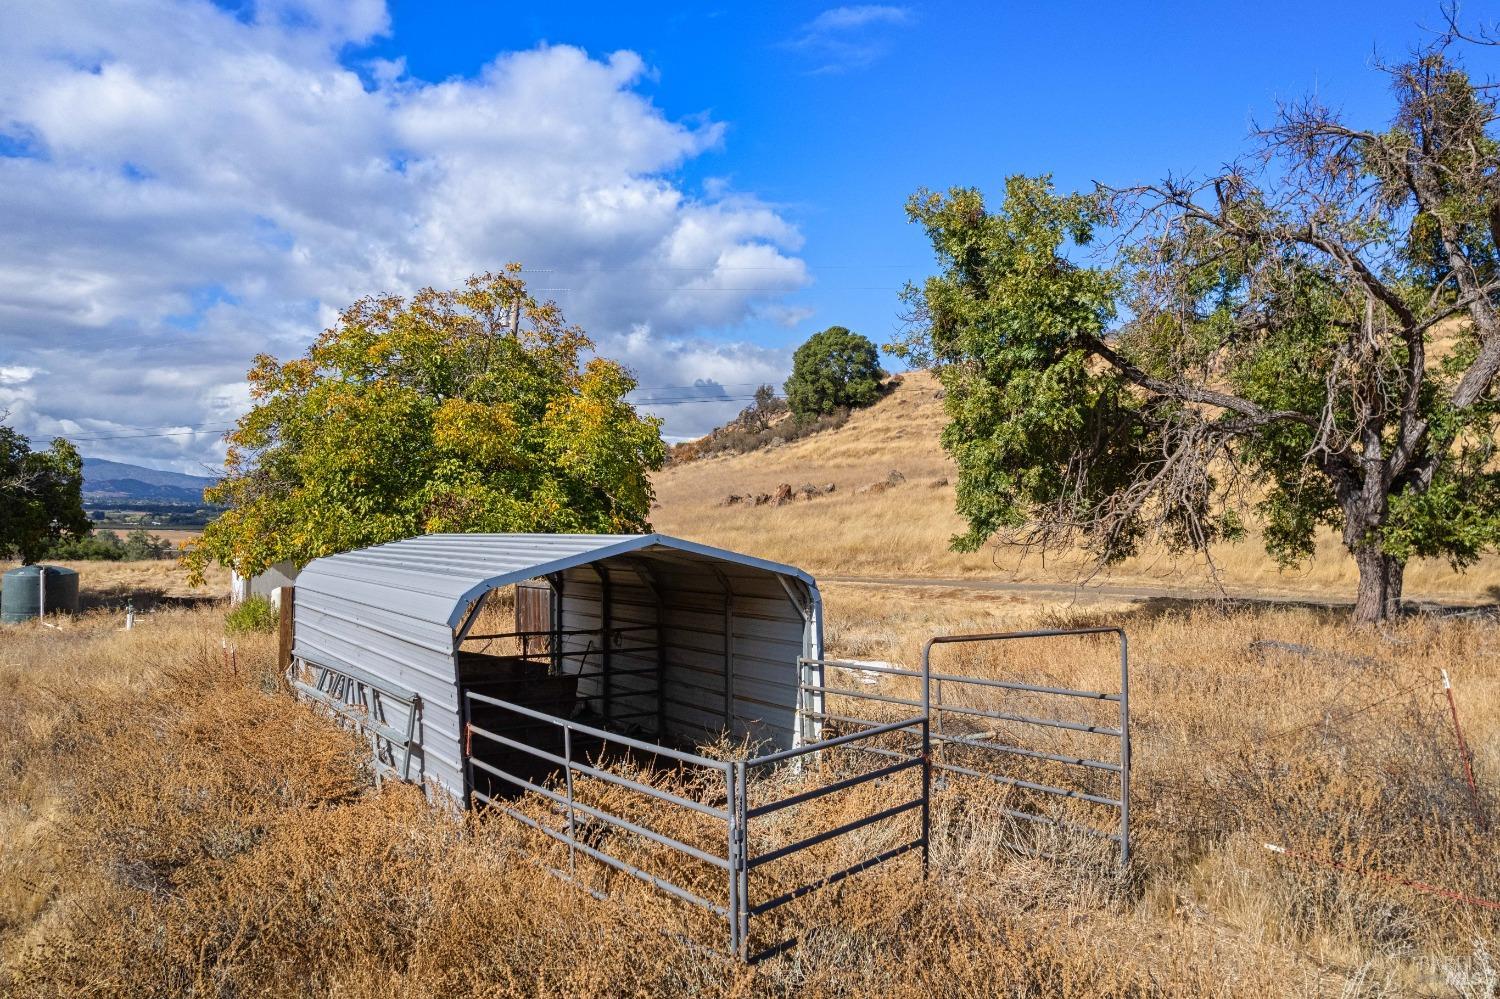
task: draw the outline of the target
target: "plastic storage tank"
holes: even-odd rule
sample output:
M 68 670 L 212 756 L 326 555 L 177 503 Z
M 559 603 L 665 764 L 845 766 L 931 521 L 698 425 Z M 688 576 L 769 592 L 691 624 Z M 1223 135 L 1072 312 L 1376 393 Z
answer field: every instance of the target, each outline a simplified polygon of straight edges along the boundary
M 0 593 L 0 623 L 18 623 L 33 619 L 41 614 L 62 611 L 77 612 L 79 600 L 79 573 L 63 567 L 32 564 L 5 572 Z

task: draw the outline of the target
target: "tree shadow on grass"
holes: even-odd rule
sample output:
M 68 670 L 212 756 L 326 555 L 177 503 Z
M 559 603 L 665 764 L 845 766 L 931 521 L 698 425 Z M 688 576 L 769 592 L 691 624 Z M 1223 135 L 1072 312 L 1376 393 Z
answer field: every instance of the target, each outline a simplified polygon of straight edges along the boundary
M 129 606 L 142 613 L 159 609 L 204 607 L 226 601 L 226 597 L 210 594 L 170 594 L 163 587 L 122 584 L 93 588 L 84 587 L 80 592 L 79 611 L 112 610 L 123 611 Z
M 1071 626 L 1127 626 L 1206 611 L 1218 612 L 1225 615 L 1266 617 L 1288 611 L 1302 611 L 1310 614 L 1323 624 L 1349 624 L 1354 601 L 1301 599 L 1290 597 L 1199 597 L 1153 596 L 1140 598 L 1127 609 L 1111 611 L 1084 611 L 1067 614 Z M 1488 588 L 1495 601 L 1481 604 L 1420 600 L 1408 601 L 1403 610 L 1403 618 L 1425 617 L 1440 618 L 1483 618 L 1500 619 L 1500 585 Z

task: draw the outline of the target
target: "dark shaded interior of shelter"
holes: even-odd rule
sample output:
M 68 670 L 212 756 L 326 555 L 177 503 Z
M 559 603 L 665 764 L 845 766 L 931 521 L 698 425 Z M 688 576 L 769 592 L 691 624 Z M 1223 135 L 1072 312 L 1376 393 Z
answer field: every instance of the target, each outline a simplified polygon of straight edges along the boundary
M 541 579 L 491 590 L 459 636 L 457 667 L 465 727 L 464 756 L 485 766 L 468 766 L 470 789 L 494 797 L 514 797 L 525 788 L 494 771 L 540 785 L 563 773 L 562 759 L 617 762 L 622 748 L 548 719 L 562 719 L 673 749 L 690 751 L 726 738 L 753 747 L 788 748 L 796 725 L 797 657 L 804 653 L 806 619 L 775 574 L 753 570 L 734 574 L 691 558 L 636 557 L 604 560 Z

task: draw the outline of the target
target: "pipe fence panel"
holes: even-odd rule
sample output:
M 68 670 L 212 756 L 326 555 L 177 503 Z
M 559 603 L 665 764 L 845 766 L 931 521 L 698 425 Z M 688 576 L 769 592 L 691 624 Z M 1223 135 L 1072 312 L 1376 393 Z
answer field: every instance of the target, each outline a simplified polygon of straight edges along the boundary
M 744 841 L 739 895 L 744 912 L 740 938 L 748 949 L 752 922 L 812 893 L 912 852 L 919 852 L 924 877 L 929 863 L 931 777 L 928 718 L 918 715 L 787 750 L 752 758 L 736 764 L 740 771 L 739 824 Z M 774 820 L 787 810 L 826 802 L 830 797 L 878 782 L 897 799 L 880 802 L 883 807 L 859 809 L 833 826 L 777 845 L 775 834 L 760 837 L 766 841 L 756 850 L 755 819 Z M 882 750 L 898 758 L 893 763 L 751 804 L 752 776 L 759 772 L 792 776 L 794 786 L 805 782 L 812 769 L 802 766 L 811 758 L 823 768 L 847 754 L 854 754 L 889 735 L 898 748 Z M 850 862 L 837 861 L 831 871 L 818 859 L 807 860 L 806 853 L 824 845 L 855 848 L 857 857 Z M 859 852 L 858 834 L 879 825 L 886 827 L 874 835 L 894 836 L 898 842 L 872 853 Z M 745 949 L 740 956 L 754 963 L 796 946 L 797 934 L 755 950 Z M 805 861 L 794 875 L 775 877 L 770 865 L 797 858 Z M 758 900 L 751 883 L 751 875 L 771 883 L 767 896 Z M 903 791 L 897 788 L 902 774 L 915 776 L 915 790 Z M 910 816 L 916 816 L 915 830 L 909 833 L 896 824 Z
M 723 922 L 730 954 L 753 963 L 793 947 L 800 933 L 767 944 L 761 938 L 781 935 L 773 915 L 801 898 L 907 854 L 919 855 L 924 876 L 930 863 L 933 773 L 991 781 L 1035 798 L 1055 798 L 1115 814 L 1114 832 L 1005 804 L 999 811 L 1019 821 L 1100 836 L 1118 847 L 1121 865 L 1129 861 L 1129 774 L 1128 647 L 1120 628 L 1095 628 L 934 637 L 923 649 L 922 669 L 825 659 L 799 659 L 799 746 L 739 760 L 710 759 L 469 689 L 464 694 L 465 768 L 471 800 L 510 816 L 568 848 L 568 870 L 554 872 L 599 895 L 578 877 L 578 855 L 643 882 Z M 1120 689 L 1097 691 L 992 677 L 932 672 L 931 653 L 937 645 L 1106 635 L 1118 638 Z M 662 786 L 614 771 L 603 748 L 667 763 L 692 778 Z M 624 815 L 580 792 L 592 781 L 649 799 L 651 810 Z M 1109 719 L 1065 717 L 1066 711 L 1034 712 L 1008 702 L 1025 698 L 1095 706 L 1112 714 Z M 1073 786 L 1017 766 L 1085 773 L 1109 783 L 1109 789 Z M 506 725 L 476 722 L 475 708 L 499 709 Z M 552 663 L 564 632 L 550 632 L 547 651 L 534 653 Z M 1116 751 L 1076 752 L 1067 745 L 1093 740 Z M 541 811 L 521 807 L 527 794 L 547 804 Z M 506 760 L 542 765 L 547 777 L 538 775 Z M 555 738 L 541 741 L 518 735 L 549 730 Z M 1009 733 L 1041 732 L 1044 745 Z M 525 632 L 493 636 L 527 642 Z M 664 860 L 672 874 L 646 868 Z
M 933 637 L 923 648 L 921 671 L 875 663 L 802 659 L 801 705 L 808 718 L 837 727 L 865 729 L 884 723 L 878 714 L 896 708 L 919 707 L 931 723 L 932 768 L 940 773 L 992 782 L 1029 795 L 1081 803 L 1103 809 L 1112 816 L 1109 832 L 1092 823 L 1071 822 L 1024 808 L 997 806 L 1001 813 L 1020 822 L 1106 839 L 1117 847 L 1121 866 L 1129 863 L 1130 752 L 1129 731 L 1129 662 L 1127 637 L 1121 628 L 1101 627 Z M 932 672 L 932 649 L 939 645 L 1051 640 L 1110 635 L 1117 639 L 1119 690 L 1099 691 L 962 674 Z M 1058 717 L 1064 710 L 1039 715 L 1018 709 L 997 710 L 990 704 L 997 699 L 1097 705 L 1109 714 L 1109 720 Z M 883 688 L 885 679 L 915 681 L 917 696 L 906 696 Z M 1069 774 L 1085 775 L 1075 781 Z
M 725 921 L 730 954 L 755 962 L 793 945 L 795 938 L 758 950 L 751 945 L 754 920 L 810 893 L 918 849 L 926 866 L 930 770 L 924 751 L 912 752 L 898 763 L 766 800 L 757 791 L 776 786 L 775 775 L 790 772 L 808 755 L 831 753 L 900 732 L 916 739 L 919 748 L 927 744 L 927 721 L 920 716 L 809 746 L 743 760 L 717 760 L 672 749 L 468 690 L 465 694 L 466 765 L 473 800 L 494 809 L 565 845 L 569 854 L 569 871 L 562 875 L 578 882 L 576 866 L 579 853 Z M 876 781 L 887 780 L 908 771 L 920 773 L 920 785 L 912 798 L 854 817 L 812 835 L 773 845 L 774 837 L 755 836 L 753 822 Z M 751 873 L 870 827 L 912 813 L 920 814 L 919 834 L 879 853 L 788 885 L 776 878 L 775 894 L 753 902 Z M 584 740 L 660 758 L 703 776 L 713 774 L 724 795 L 705 802 L 613 772 L 601 759 L 580 759 L 575 747 Z M 700 843 L 689 842 L 586 801 L 577 792 L 582 779 L 592 779 L 645 796 L 663 808 L 690 811 L 706 819 Z M 719 871 L 724 892 L 708 894 L 652 871 L 626 856 L 640 840 Z M 487 705 L 558 730 L 563 752 L 555 753 L 473 722 L 474 705 Z M 487 744 L 557 767 L 558 774 L 540 782 L 488 761 L 475 748 Z M 553 822 L 516 807 L 521 794 L 533 794 L 553 805 Z M 624 837 L 616 853 L 607 837 L 582 835 L 580 817 Z M 514 797 L 482 786 L 481 774 L 514 790 Z M 724 844 L 722 851 L 704 845 L 711 841 Z

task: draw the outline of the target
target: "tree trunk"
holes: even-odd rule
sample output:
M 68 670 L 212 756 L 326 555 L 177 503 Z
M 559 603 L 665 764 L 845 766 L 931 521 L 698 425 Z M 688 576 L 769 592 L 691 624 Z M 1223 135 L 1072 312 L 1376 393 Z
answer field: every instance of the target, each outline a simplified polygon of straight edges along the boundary
M 1352 619 L 1357 624 L 1371 624 L 1384 621 L 1400 613 L 1405 564 L 1381 551 L 1377 542 L 1367 542 L 1356 549 L 1354 553 L 1359 575 L 1357 596 Z

